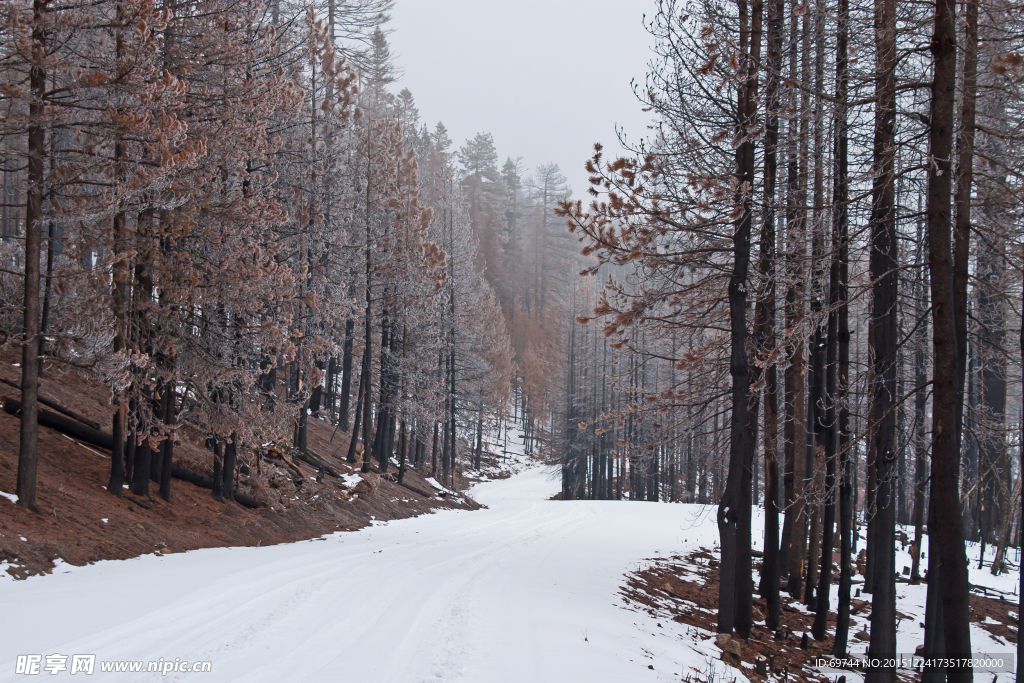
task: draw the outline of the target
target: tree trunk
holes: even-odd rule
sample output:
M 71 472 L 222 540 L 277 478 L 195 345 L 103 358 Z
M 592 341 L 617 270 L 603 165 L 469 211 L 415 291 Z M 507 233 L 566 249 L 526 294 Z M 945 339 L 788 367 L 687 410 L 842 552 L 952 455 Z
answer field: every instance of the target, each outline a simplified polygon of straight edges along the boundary
M 825 421 L 826 393 L 827 330 L 821 319 L 823 305 L 828 296 L 825 280 L 827 269 L 825 257 L 825 238 L 826 228 L 824 200 L 824 121 L 823 108 L 825 45 L 825 8 L 820 0 L 816 0 L 813 9 L 809 7 L 807 16 L 813 16 L 814 69 L 813 126 L 813 145 L 812 152 L 813 176 L 812 265 L 813 271 L 811 307 L 811 314 L 814 325 L 810 357 L 812 371 L 811 392 L 808 409 L 809 428 L 813 434 L 811 449 L 812 492 L 809 497 L 813 504 L 811 515 L 810 549 L 808 555 L 808 574 L 804 601 L 810 610 L 815 608 L 815 591 L 818 587 L 821 561 L 824 557 L 823 544 L 824 481 L 826 462 L 826 440 L 831 431 Z
M 400 455 L 399 468 L 397 478 L 397 483 L 402 484 L 403 482 L 406 469 L 407 453 L 407 432 L 405 420 L 403 420 L 400 427 Z
M 928 499 L 928 536 L 929 542 L 924 642 L 923 653 L 926 659 L 942 658 L 946 655 L 943 612 L 940 596 L 941 586 L 941 564 L 938 551 L 938 525 L 935 507 L 935 479 L 931 478 L 931 489 Z M 946 667 L 925 667 L 922 672 L 921 683 L 944 683 L 946 676 Z
M 915 383 L 917 391 L 914 397 L 914 438 L 915 472 L 913 521 L 915 529 L 915 537 L 911 549 L 911 582 L 921 581 L 920 564 L 921 550 L 923 546 L 927 480 L 927 455 L 928 445 L 926 441 L 925 421 L 928 395 L 925 386 L 927 382 L 926 356 L 928 329 L 927 321 L 928 309 L 927 286 L 925 282 L 924 269 L 920 268 L 918 276 L 919 280 L 915 288 L 916 297 L 920 302 L 915 309 L 919 327 L 916 337 L 915 360 Z M 917 261 L 922 263 L 924 244 L 922 227 L 919 223 L 917 240 L 919 252 Z
M 737 131 L 742 140 L 736 152 L 737 202 L 743 210 L 736 220 L 733 241 L 733 268 L 728 287 L 730 326 L 732 398 L 728 479 L 717 514 L 721 543 L 720 591 L 717 627 L 719 633 L 736 633 L 744 639 L 749 638 L 752 625 L 751 522 L 751 475 L 755 446 L 750 414 L 757 415 L 750 389 L 750 367 L 747 352 L 746 310 L 747 306 L 747 288 L 753 208 L 752 201 L 755 155 L 752 131 L 756 127 L 757 67 L 760 59 L 762 0 L 754 0 L 749 19 L 746 0 L 740 0 L 740 47 L 745 56 L 745 82 L 739 90 L 737 106 Z
M 175 393 L 175 386 L 173 382 L 168 382 L 164 387 L 163 407 L 164 411 L 163 419 L 169 430 L 168 436 L 162 443 L 162 468 L 159 493 L 164 500 L 170 502 L 174 439 L 174 426 L 176 422 L 176 413 L 177 401 Z
M 234 479 L 236 464 L 236 435 L 232 434 L 230 438 L 226 443 L 223 450 L 223 465 L 221 489 L 221 494 L 224 499 L 233 501 Z
M 357 394 L 356 407 L 353 425 L 350 437 L 346 460 L 348 463 L 355 463 L 357 459 L 356 457 L 362 416 L 362 412 L 364 384 L 363 378 L 361 375 L 358 387 Z
M 335 389 L 337 374 L 337 358 L 332 354 L 328 361 L 325 385 L 323 392 L 327 410 L 327 416 L 329 421 L 334 421 L 336 408 L 336 394 Z
M 371 355 L 372 341 L 372 323 L 370 315 L 370 293 L 368 284 L 367 289 L 367 302 L 365 328 L 365 347 L 364 352 L 361 384 L 363 392 L 362 426 L 363 430 L 363 448 L 361 469 L 362 473 L 368 473 L 370 469 L 371 452 L 370 454 L 372 415 Z M 352 436 L 355 438 L 355 431 Z
M 213 465 L 213 485 L 211 495 L 216 501 L 223 502 L 223 465 L 224 441 L 217 437 L 212 437 L 213 445 L 212 449 L 214 458 Z
M 956 78 L 956 53 L 955 6 L 952 0 L 935 0 L 935 31 L 931 45 L 934 62 L 931 115 L 929 130 L 930 156 L 927 195 L 927 220 L 933 320 L 933 426 L 932 471 L 938 529 L 937 548 L 929 548 L 932 553 L 938 552 L 942 568 L 940 599 L 943 613 L 946 654 L 954 658 L 970 658 L 970 642 L 967 565 L 958 492 L 959 476 L 958 401 L 962 400 L 962 392 L 956 385 L 957 357 L 958 352 L 954 287 L 954 267 L 951 248 L 951 206 L 952 140 Z M 974 672 L 966 666 L 948 669 L 947 678 L 952 683 L 971 680 Z
M 349 318 L 346 322 L 345 331 L 345 340 L 343 349 L 341 393 L 338 424 L 343 431 L 349 431 L 349 404 L 350 400 L 354 336 L 354 328 L 355 322 L 353 318 Z
M 1018 604 L 1018 624 L 1020 623 L 1021 615 L 1024 615 L 1024 585 L 1019 589 Z M 1018 635 L 1016 648 L 1017 676 L 1019 678 L 1020 665 L 1022 654 L 1022 638 Z M 1024 527 L 1024 486 L 1022 486 L 1019 505 L 1020 520 L 1019 524 Z M 1024 483 L 1024 449 L 1019 449 L 1020 462 L 1018 471 Z M 1022 317 L 1022 324 L 1020 334 L 1020 348 L 1022 361 L 1024 361 L 1024 317 Z M 1022 304 L 1024 304 L 1024 294 L 1022 294 Z M 1019 530 L 1017 535 L 1021 536 L 1021 530 Z
M 48 0 L 34 0 L 30 84 L 32 100 L 29 106 L 27 183 L 25 226 L 24 306 L 23 313 L 21 401 L 22 412 L 16 493 L 19 506 L 38 512 L 36 498 L 38 458 L 38 415 L 40 296 L 40 263 L 42 211 L 42 202 L 45 189 L 44 164 L 45 152 L 45 133 L 43 124 L 46 76 L 43 66 L 46 50 L 45 17 L 47 13 Z
M 815 620 L 811 631 L 816 640 L 824 640 L 826 636 L 830 589 L 833 567 L 832 555 L 834 542 L 836 466 L 837 428 L 837 401 L 839 326 L 839 306 L 846 302 L 840 300 L 840 249 L 841 231 L 837 220 L 833 226 L 833 255 L 831 260 L 829 280 L 829 305 L 825 378 L 824 415 L 823 424 L 818 425 L 824 434 L 825 479 L 824 484 L 824 514 L 819 577 L 817 585 L 817 599 Z
M 377 421 L 372 450 L 378 461 L 378 468 L 382 473 L 387 471 L 390 446 L 386 444 L 389 429 L 392 408 L 391 401 L 392 392 L 390 367 L 392 360 L 392 356 L 390 352 L 391 342 L 391 324 L 389 311 L 386 306 L 382 309 L 380 366 L 379 375 L 379 401 L 377 415 Z
M 439 422 L 434 422 L 433 439 L 431 455 L 431 477 L 437 478 L 437 460 L 439 436 Z
M 873 556 L 872 573 L 865 579 L 872 584 L 872 603 L 869 656 L 882 657 L 896 653 L 895 556 L 895 481 L 896 438 L 895 403 L 898 338 L 897 309 L 898 283 L 897 279 L 898 249 L 896 230 L 894 174 L 896 103 L 895 88 L 896 48 L 896 0 L 875 0 L 875 36 L 878 67 L 873 158 L 874 173 L 871 220 L 870 277 L 873 282 L 871 311 L 873 347 L 872 418 L 874 422 L 874 479 L 872 492 L 875 528 L 869 539 L 868 553 Z M 866 683 L 890 683 L 895 680 L 895 666 L 869 668 L 866 673 Z
M 834 210 L 833 248 L 838 250 L 838 279 L 836 283 L 837 319 L 837 397 L 839 405 L 838 426 L 839 512 L 840 542 L 840 577 L 838 593 L 837 623 L 832 654 L 841 657 L 847 653 L 851 600 L 852 574 L 852 536 L 854 532 L 853 473 L 849 419 L 849 353 L 850 339 L 848 290 L 849 272 L 848 201 L 848 68 L 849 0 L 839 0 L 838 16 L 836 82 L 835 165 L 833 202 Z
M 805 360 L 802 333 L 804 314 L 805 275 L 803 270 L 806 253 L 806 154 L 801 154 L 796 140 L 806 139 L 806 119 L 801 116 L 799 121 L 791 118 L 788 126 L 790 141 L 787 184 L 787 227 L 788 255 L 791 262 L 786 299 L 786 327 L 790 332 L 789 364 L 785 371 L 786 412 L 784 434 L 786 505 L 787 509 L 784 524 L 783 556 L 788 558 L 788 576 L 787 589 L 792 597 L 798 598 L 802 592 L 806 554 L 807 512 L 805 495 L 806 473 L 804 451 L 806 436 Z M 792 12 L 789 56 L 791 81 L 797 81 L 798 50 L 800 17 Z M 791 108 L 796 111 L 795 89 L 791 88 Z
M 767 38 L 768 60 L 766 91 L 766 130 L 764 159 L 765 215 L 762 225 L 760 252 L 760 270 L 762 278 L 767 282 L 767 289 L 759 297 L 756 310 L 756 328 L 757 341 L 765 357 L 770 357 L 775 349 L 775 326 L 776 270 L 775 243 L 777 155 L 779 121 L 778 116 L 778 73 L 781 68 L 782 30 L 785 0 L 769 0 L 767 8 L 768 34 Z M 780 558 L 777 371 L 774 361 L 769 361 L 765 369 L 764 396 L 765 522 L 764 554 L 762 564 L 761 594 L 766 604 L 766 627 L 773 631 L 778 628 L 781 616 L 780 595 Z
M 133 479 L 134 471 L 136 444 L 136 432 L 133 424 L 127 430 L 127 437 L 124 448 L 125 456 L 125 465 L 126 469 L 125 473 L 126 479 L 129 483 Z M 134 413 L 135 402 L 133 398 L 129 403 L 125 419 L 126 423 L 130 422 Z
M 132 493 L 138 496 L 149 497 L 150 474 L 152 459 L 151 449 L 148 434 L 144 434 L 141 443 L 136 444 L 134 455 L 134 461 L 133 476 L 131 482 L 130 489 Z

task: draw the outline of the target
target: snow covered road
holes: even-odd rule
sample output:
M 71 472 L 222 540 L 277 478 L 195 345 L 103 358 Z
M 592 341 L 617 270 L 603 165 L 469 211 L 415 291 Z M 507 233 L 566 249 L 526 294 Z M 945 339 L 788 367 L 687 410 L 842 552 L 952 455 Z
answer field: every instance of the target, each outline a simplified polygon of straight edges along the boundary
M 97 654 L 96 673 L 85 680 L 320 681 L 393 682 L 447 681 L 528 683 L 677 680 L 683 664 L 702 660 L 671 621 L 662 629 L 644 615 L 623 608 L 616 590 L 641 559 L 708 544 L 717 537 L 713 516 L 692 505 L 545 500 L 560 487 L 544 470 L 532 469 L 511 478 L 479 485 L 471 494 L 489 509 L 474 511 L 447 511 L 305 542 L 261 548 L 224 548 L 100 563 L 82 568 L 63 566 L 49 576 L 0 583 L 0 681 L 77 678 L 65 673 L 25 677 L 14 674 L 18 654 Z M 210 673 L 101 673 L 99 661 L 160 660 L 211 661 Z

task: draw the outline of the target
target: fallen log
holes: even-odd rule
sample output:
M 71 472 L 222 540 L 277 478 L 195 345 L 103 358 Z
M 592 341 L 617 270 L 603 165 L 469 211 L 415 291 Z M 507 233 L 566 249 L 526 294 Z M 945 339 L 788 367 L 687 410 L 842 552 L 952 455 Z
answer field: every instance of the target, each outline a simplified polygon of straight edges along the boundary
M 38 421 L 41 426 L 47 427 L 95 447 L 110 451 L 114 440 L 111 435 L 79 423 L 47 410 L 40 408 Z M 184 467 L 177 463 L 172 463 L 172 476 L 208 489 L 213 489 L 213 478 Z M 246 507 L 255 508 L 263 507 L 264 503 L 254 497 L 236 490 L 233 495 L 235 500 Z M 0 407 L 9 414 L 20 417 L 21 409 L 21 402 L 10 398 L 0 397 Z
M 320 456 L 315 451 L 309 450 L 306 452 L 296 451 L 296 457 L 306 463 L 323 471 L 330 476 L 336 478 L 340 478 L 340 474 Z
M 45 405 L 94 429 L 101 430 L 101 425 L 97 422 L 78 413 L 66 407 L 52 399 L 39 395 L 38 399 L 41 404 Z M 20 384 L 0 377 L 0 381 L 16 389 L 21 390 Z
M 96 447 L 111 451 L 113 441 L 112 436 L 97 429 L 54 412 L 40 408 L 38 416 L 38 424 L 50 428 Z M 0 396 L 0 404 L 5 412 L 20 418 L 22 405 L 19 400 Z
M 188 482 L 206 489 L 213 489 L 213 478 L 185 467 L 177 463 L 172 463 L 171 473 L 173 477 Z M 264 503 L 258 499 L 248 494 L 239 491 L 235 489 L 232 496 L 235 501 L 244 506 L 254 509 L 264 507 Z
M 431 494 L 403 481 L 400 485 L 424 497 L 429 499 L 433 497 Z

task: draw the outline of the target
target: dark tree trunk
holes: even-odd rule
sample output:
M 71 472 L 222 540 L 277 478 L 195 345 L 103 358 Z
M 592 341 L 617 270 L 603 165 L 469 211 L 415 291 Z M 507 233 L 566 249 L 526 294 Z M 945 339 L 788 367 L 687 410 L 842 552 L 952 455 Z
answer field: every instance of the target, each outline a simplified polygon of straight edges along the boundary
M 216 437 L 212 437 L 213 453 L 214 458 L 213 465 L 213 486 L 211 494 L 214 499 L 223 503 L 223 467 L 224 441 Z
M 403 420 L 400 427 L 400 453 L 399 468 L 397 478 L 397 483 L 402 484 L 403 482 L 406 469 L 407 455 L 407 430 L 405 421 Z
M 381 472 L 386 472 L 388 465 L 387 452 L 391 447 L 386 443 L 390 426 L 391 410 L 391 386 L 390 367 L 392 356 L 390 352 L 390 316 L 386 306 L 382 312 L 381 337 L 381 347 L 379 381 L 380 386 L 376 428 L 374 432 L 372 451 L 378 462 L 378 467 Z
M 361 384 L 363 395 L 362 435 L 363 447 L 361 469 L 362 473 L 368 473 L 370 469 L 370 436 L 373 419 L 372 408 L 372 387 L 371 383 L 372 361 L 372 277 L 373 271 L 371 253 L 372 249 L 371 228 L 369 216 L 370 196 L 370 184 L 368 176 L 366 185 L 367 199 L 366 205 L 367 211 L 365 230 L 365 274 L 364 349 L 361 372 Z M 357 430 L 353 430 L 353 440 L 357 435 Z
M 848 127 L 847 123 L 849 10 L 849 0 L 839 0 L 838 17 L 836 78 L 837 88 L 834 195 L 833 202 L 835 208 L 833 249 L 838 249 L 838 279 L 836 283 L 837 319 L 837 393 L 839 406 L 838 423 L 839 516 L 840 538 L 840 577 L 838 593 L 837 625 L 832 652 L 836 657 L 847 654 L 851 601 L 852 573 L 852 540 L 854 515 L 851 446 L 849 419 L 849 354 L 850 342 L 848 288 L 849 275 L 848 214 Z
M 1019 680 L 1020 665 L 1022 654 L 1022 639 L 1018 634 L 1016 652 L 1017 670 L 1016 674 Z M 1024 614 L 1024 587 L 1019 591 L 1018 602 L 1018 625 L 1020 622 L 1020 615 Z M 1024 525 L 1024 488 L 1022 488 L 1019 505 L 1020 507 L 1019 513 L 1021 516 L 1019 520 L 1019 525 Z M 1022 360 L 1024 357 L 1024 318 L 1022 318 L 1022 325 L 1020 335 L 1020 347 Z M 1020 449 L 1019 455 L 1020 459 L 1020 476 L 1024 476 L 1024 449 Z M 1018 542 L 1020 542 L 1021 530 L 1022 529 L 1018 528 Z M 1024 295 L 1022 295 L 1022 304 L 1024 304 Z
M 931 491 L 928 497 L 928 534 L 929 542 L 926 603 L 923 655 L 927 658 L 942 658 L 946 655 L 944 628 L 943 610 L 940 598 L 941 584 L 941 564 L 938 551 L 938 525 L 935 507 L 935 480 L 931 479 Z M 946 678 L 946 669 L 942 667 L 925 667 L 922 672 L 922 683 L 943 683 Z
M 956 77 L 956 51 L 955 6 L 952 0 L 935 0 L 935 30 L 931 45 L 934 67 L 929 137 L 931 162 L 928 170 L 927 217 L 933 327 L 933 421 L 932 474 L 937 526 L 937 547 L 929 550 L 938 553 L 941 566 L 940 600 L 943 614 L 946 655 L 955 658 L 970 658 L 970 643 L 967 564 L 958 492 L 959 476 L 958 401 L 962 400 L 962 391 L 956 384 L 958 346 L 954 286 L 955 269 L 952 259 L 951 231 L 952 227 L 951 202 L 952 142 Z M 946 673 L 950 683 L 973 680 L 972 668 L 954 667 Z
M 350 318 L 346 321 L 345 332 L 345 340 L 343 349 L 341 393 L 338 424 L 343 431 L 349 431 L 349 404 L 350 400 L 354 337 L 354 319 Z
M 40 337 L 38 355 L 38 373 L 41 378 L 44 373 L 44 363 L 46 351 L 46 334 L 48 326 L 52 287 L 52 278 L 54 259 L 54 242 L 56 235 L 56 227 L 54 221 L 48 221 L 47 238 L 46 262 L 45 288 L 43 295 L 40 328 Z M 51 135 L 51 148 L 55 136 Z M 52 170 L 53 159 L 51 155 L 51 168 Z
M 874 482 L 869 494 L 873 500 L 874 531 L 870 533 L 868 552 L 873 565 L 866 579 L 872 590 L 869 655 L 881 657 L 896 653 L 895 558 L 895 515 L 896 493 L 894 484 L 896 451 L 895 403 L 898 337 L 896 308 L 898 291 L 897 271 L 898 249 L 895 218 L 894 175 L 896 101 L 895 92 L 896 42 L 896 0 L 875 0 L 875 35 L 878 63 L 873 160 L 874 173 L 871 220 L 870 274 L 872 281 L 872 406 L 874 457 Z M 866 672 L 866 683 L 890 683 L 895 680 L 895 667 L 873 667 Z
M 928 300 L 923 267 L 921 267 L 916 291 L 921 301 L 916 310 L 919 327 L 915 352 L 915 383 L 917 391 L 914 397 L 914 440 L 915 474 L 913 522 L 915 529 L 915 537 L 911 549 L 911 582 L 921 582 L 920 564 L 921 552 L 923 544 L 927 481 L 927 452 L 928 448 L 925 424 L 928 393 L 925 388 L 927 381 L 926 354 L 928 330 L 927 320 Z M 923 231 L 919 227 L 918 234 L 919 249 L 924 250 Z M 919 255 L 918 262 L 923 260 Z
M 149 497 L 150 474 L 152 459 L 152 453 L 149 441 L 148 435 L 143 435 L 141 443 L 137 443 L 135 449 L 133 475 L 130 487 L 131 492 L 135 495 Z
M 299 411 L 298 420 L 295 432 L 294 446 L 301 452 L 306 452 L 307 448 L 307 442 L 309 411 L 313 409 L 313 404 L 311 400 L 304 400 L 299 402 Z M 312 392 L 319 403 L 319 387 Z
M 437 460 L 439 436 L 439 423 L 435 422 L 434 424 L 432 449 L 431 460 L 431 476 L 436 478 L 437 474 Z
M 336 406 L 336 394 L 335 389 L 337 374 L 337 358 L 333 355 L 329 358 L 326 376 L 326 380 L 324 390 L 324 399 L 327 409 L 327 416 L 330 421 L 334 421 Z
M 482 403 L 478 408 L 478 416 L 476 428 L 476 442 L 474 462 L 474 468 L 479 471 L 481 467 L 482 448 L 483 440 L 483 428 Z
M 837 426 L 837 386 L 839 331 L 838 309 L 841 304 L 840 295 L 840 252 L 834 247 L 840 243 L 840 229 L 833 225 L 833 252 L 829 281 L 829 304 L 824 409 L 824 421 L 818 426 L 824 433 L 824 456 L 826 470 L 824 484 L 824 514 L 821 547 L 821 557 L 816 596 L 816 613 L 811 632 L 816 640 L 824 640 L 826 636 L 830 588 L 833 569 L 832 557 L 834 541 L 836 466 Z
M 350 437 L 346 460 L 350 463 L 356 463 L 357 448 L 359 440 L 359 434 L 362 418 L 362 413 L 364 385 L 364 377 L 361 375 L 358 387 L 356 406 L 353 425 Z
M 31 67 L 29 77 L 32 100 L 29 106 L 27 181 L 25 224 L 24 306 L 23 312 L 21 402 L 20 441 L 16 493 L 19 506 L 38 512 L 36 498 L 38 459 L 38 421 L 40 294 L 40 274 L 39 261 L 41 246 L 42 203 L 44 192 L 45 131 L 43 125 L 46 76 L 43 64 L 46 48 L 45 16 L 48 10 L 48 0 L 34 0 Z
M 112 417 L 112 430 L 113 446 L 111 454 L 112 463 L 110 476 L 107 487 L 108 492 L 120 498 L 125 480 L 125 411 L 119 404 Z
M 781 563 L 788 567 L 787 591 L 797 599 L 802 592 L 806 549 L 807 514 L 804 493 L 806 476 L 804 450 L 806 435 L 805 357 L 803 340 L 799 333 L 790 336 L 789 366 L 785 370 L 786 415 L 784 423 L 785 493 L 786 514 L 784 522 Z M 799 121 L 791 116 L 788 126 L 790 139 L 787 169 L 787 210 L 786 214 L 788 253 L 790 263 L 786 296 L 786 329 L 796 330 L 801 327 L 804 316 L 804 282 L 803 263 L 805 258 L 806 214 L 806 153 L 800 155 L 796 139 L 806 139 L 806 120 L 801 116 Z M 798 78 L 798 49 L 801 17 L 791 11 L 789 51 L 789 78 L 795 83 Z M 796 110 L 795 90 L 791 88 L 789 105 Z M 800 4 L 794 0 L 793 8 Z
M 769 0 L 767 8 L 768 34 L 767 38 L 768 58 L 766 93 L 766 126 L 764 174 L 766 208 L 762 227 L 760 251 L 760 273 L 768 284 L 758 301 L 756 327 L 757 341 L 767 358 L 775 351 L 775 326 L 776 270 L 775 244 L 777 155 L 779 120 L 778 75 L 782 62 L 782 35 L 784 0 Z M 765 478 L 765 532 L 761 592 L 766 605 L 766 627 L 773 631 L 779 627 L 781 613 L 780 598 L 780 558 L 777 374 L 775 362 L 769 362 L 764 372 L 764 440 Z
M 125 473 L 126 481 L 130 483 L 133 479 L 134 473 L 136 442 L 136 433 L 133 425 L 125 431 L 127 431 L 127 438 L 124 446 L 126 471 Z M 134 400 L 130 400 L 128 409 L 125 420 L 129 422 L 134 414 Z
M 737 199 L 743 208 L 736 221 L 733 239 L 733 268 L 728 287 L 730 326 L 732 401 L 728 478 L 725 491 L 720 501 L 717 517 L 721 543 L 720 586 L 717 627 L 718 633 L 736 633 L 744 639 L 749 638 L 752 625 L 751 518 L 751 476 L 754 453 L 756 449 L 750 415 L 757 415 L 750 389 L 750 367 L 747 349 L 746 313 L 751 231 L 753 219 L 752 190 L 754 183 L 755 150 L 752 134 L 756 124 L 757 66 L 760 60 L 762 5 L 761 0 L 754 0 L 749 17 L 746 0 L 740 0 L 740 47 L 746 61 L 743 65 L 745 80 L 739 91 L 737 106 L 737 132 L 743 138 L 736 152 Z
M 370 469 L 371 453 L 371 428 L 373 420 L 372 406 L 371 365 L 372 331 L 369 307 L 367 307 L 365 350 L 363 357 L 362 379 L 361 381 L 363 392 L 362 421 L 362 428 L 363 434 L 362 439 L 363 447 L 361 469 L 362 473 L 368 473 Z M 355 438 L 355 431 L 352 436 Z
M 162 441 L 161 445 L 155 448 L 151 448 L 150 480 L 159 488 L 161 474 L 163 470 L 162 462 L 163 454 Z M 152 413 L 155 419 L 163 420 L 164 406 L 163 391 L 161 387 L 150 402 Z
M 89 444 L 107 449 L 111 448 L 111 437 L 90 426 L 86 425 L 57 413 L 43 409 L 38 409 L 38 424 L 55 430 Z M 5 412 L 20 418 L 22 414 L 22 403 L 16 399 L 0 398 L 0 405 Z
M 169 427 L 170 431 L 167 437 L 162 443 L 161 447 L 163 452 L 159 494 L 165 500 L 170 502 L 174 439 L 174 426 L 176 422 L 176 414 L 177 402 L 173 382 L 169 382 L 165 385 L 163 403 L 164 412 L 163 419 L 165 424 Z
M 978 0 L 965 0 L 963 76 L 962 83 L 963 97 L 960 115 L 961 123 L 957 140 L 958 157 L 955 200 L 956 220 L 954 229 L 953 262 L 953 311 L 956 342 L 957 346 L 955 386 L 958 393 L 955 423 L 957 448 L 962 441 L 964 394 L 967 359 L 967 295 L 969 279 L 970 239 L 976 116 L 978 41 Z
M 812 490 L 809 498 L 812 502 L 810 541 L 805 601 L 809 609 L 815 609 L 815 591 L 818 587 L 821 563 L 824 557 L 823 544 L 824 483 L 827 440 L 830 431 L 825 419 L 826 406 L 827 326 L 821 319 L 823 307 L 828 295 L 824 281 L 826 277 L 825 232 L 829 224 L 824 218 L 825 213 L 824 184 L 824 118 L 823 109 L 825 46 L 825 8 L 823 2 L 815 2 L 806 16 L 813 17 L 813 33 L 814 55 L 813 60 L 814 82 L 812 146 L 813 167 L 813 193 L 812 248 L 811 317 L 814 323 L 810 356 L 812 375 L 808 412 L 809 429 L 813 435 L 809 452 Z
M 237 449 L 236 440 L 236 435 L 232 434 L 230 438 L 224 446 L 223 453 L 223 467 L 221 483 L 221 494 L 224 499 L 233 501 L 234 479 L 236 464 Z

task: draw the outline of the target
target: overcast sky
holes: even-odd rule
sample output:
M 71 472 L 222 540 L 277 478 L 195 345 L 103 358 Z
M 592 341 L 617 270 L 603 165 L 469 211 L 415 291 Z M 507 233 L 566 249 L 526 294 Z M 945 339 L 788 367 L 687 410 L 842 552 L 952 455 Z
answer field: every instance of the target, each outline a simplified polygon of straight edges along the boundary
M 413 94 L 422 119 L 431 129 L 439 120 L 445 124 L 457 148 L 478 132 L 492 132 L 499 155 L 499 168 L 506 158 L 521 156 L 528 169 L 547 162 L 557 163 L 570 181 L 575 197 L 583 198 L 587 185 L 583 165 L 597 142 L 613 147 L 616 124 L 623 126 L 633 140 L 645 135 L 649 119 L 630 90 L 631 77 L 642 82 L 650 56 L 649 37 L 643 27 L 643 14 L 654 5 L 647 0 L 397 0 L 392 14 L 390 42 L 397 67 L 404 73 L 394 92 L 406 86 Z

